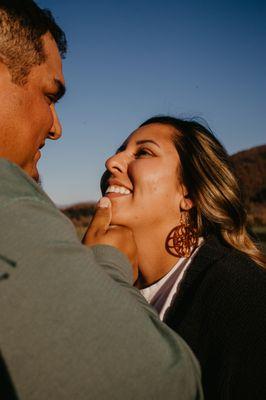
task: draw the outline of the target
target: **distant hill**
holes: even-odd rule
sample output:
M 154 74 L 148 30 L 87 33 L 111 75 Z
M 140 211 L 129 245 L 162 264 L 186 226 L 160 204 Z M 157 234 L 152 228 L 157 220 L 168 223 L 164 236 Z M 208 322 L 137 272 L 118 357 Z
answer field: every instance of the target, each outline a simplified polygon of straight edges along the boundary
M 250 223 L 253 225 L 266 225 L 266 145 L 261 145 L 263 146 L 254 147 L 248 150 L 239 152 L 231 156 L 231 160 L 242 191 L 244 203 L 247 209 Z
M 231 159 L 234 170 L 242 191 L 244 204 L 248 212 L 249 221 L 251 225 L 262 226 L 266 226 L 266 145 L 261 145 L 263 146 L 254 147 L 250 149 L 236 153 L 230 157 Z M 81 228 L 87 226 L 95 210 L 95 202 L 88 202 L 86 203 L 81 203 L 61 209 L 72 221 L 77 228 Z
M 82 202 L 84 203 L 79 203 L 68 207 L 62 208 L 61 209 L 61 210 L 66 216 L 70 218 L 74 225 L 78 228 L 87 227 L 93 215 L 95 210 L 96 204 L 95 202 Z

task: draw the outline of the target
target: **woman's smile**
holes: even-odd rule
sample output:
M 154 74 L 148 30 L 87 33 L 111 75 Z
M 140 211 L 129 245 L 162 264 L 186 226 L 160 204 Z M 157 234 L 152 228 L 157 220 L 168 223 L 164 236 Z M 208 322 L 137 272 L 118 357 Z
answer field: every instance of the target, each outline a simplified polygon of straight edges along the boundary
M 105 196 L 110 198 L 110 199 L 123 196 L 127 196 L 131 194 L 131 191 L 123 186 L 111 185 L 110 187 L 109 185 L 105 193 Z

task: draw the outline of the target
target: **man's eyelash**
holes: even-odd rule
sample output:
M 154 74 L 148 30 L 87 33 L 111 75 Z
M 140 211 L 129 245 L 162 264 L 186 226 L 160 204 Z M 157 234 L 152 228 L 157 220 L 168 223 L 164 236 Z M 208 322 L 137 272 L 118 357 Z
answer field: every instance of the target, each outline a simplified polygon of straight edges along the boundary
M 47 97 L 53 104 L 58 103 L 59 100 L 56 95 L 50 94 L 48 94 Z

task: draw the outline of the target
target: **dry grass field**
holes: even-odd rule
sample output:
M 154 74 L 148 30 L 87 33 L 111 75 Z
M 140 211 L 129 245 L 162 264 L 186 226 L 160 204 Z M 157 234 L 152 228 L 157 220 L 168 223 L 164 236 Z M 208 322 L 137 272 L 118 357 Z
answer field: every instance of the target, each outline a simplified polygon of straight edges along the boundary
M 266 254 L 266 226 L 255 226 L 251 228 L 251 229 L 255 237 L 257 242 L 262 249 L 265 254 Z M 78 225 L 75 226 L 79 239 L 82 240 L 83 237 L 89 224 L 90 217 L 89 219 L 88 217 L 87 223 L 89 223 L 84 226 Z

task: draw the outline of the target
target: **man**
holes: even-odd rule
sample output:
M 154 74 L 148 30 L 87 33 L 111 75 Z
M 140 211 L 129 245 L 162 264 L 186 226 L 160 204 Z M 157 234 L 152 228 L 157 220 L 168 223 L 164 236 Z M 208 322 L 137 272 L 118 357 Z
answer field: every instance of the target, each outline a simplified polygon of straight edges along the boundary
M 55 110 L 55 103 L 63 95 L 65 86 L 60 57 L 66 53 L 66 42 L 64 34 L 54 21 L 50 13 L 43 11 L 31 0 L 0 0 L 0 219 L 0 299 L 1 309 L 0 332 L 0 399 L 42 400 L 81 399 L 187 399 L 202 398 L 198 365 L 186 344 L 161 322 L 132 284 L 132 273 L 131 264 L 136 264 L 136 249 L 131 232 L 121 227 L 110 229 L 111 209 L 109 200 L 103 197 L 84 241 L 88 246 L 80 244 L 70 223 L 56 208 L 36 182 L 39 176 L 37 166 L 46 139 L 57 140 L 61 135 L 61 126 Z

